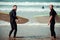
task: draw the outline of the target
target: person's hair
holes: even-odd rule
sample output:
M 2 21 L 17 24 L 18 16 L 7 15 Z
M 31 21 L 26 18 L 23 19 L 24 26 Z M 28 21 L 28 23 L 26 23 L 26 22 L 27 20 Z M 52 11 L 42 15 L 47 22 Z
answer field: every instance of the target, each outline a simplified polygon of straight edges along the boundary
M 14 8 L 16 6 L 17 8 L 17 5 L 13 5 Z
M 53 7 L 55 6 L 51 5 L 49 5 Z

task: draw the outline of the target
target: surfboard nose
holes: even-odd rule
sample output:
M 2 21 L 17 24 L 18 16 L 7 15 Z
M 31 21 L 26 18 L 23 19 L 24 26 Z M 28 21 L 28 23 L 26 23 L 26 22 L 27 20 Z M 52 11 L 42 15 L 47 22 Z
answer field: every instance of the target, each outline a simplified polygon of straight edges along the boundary
M 23 24 L 28 22 L 29 20 L 26 18 L 18 17 L 18 22 L 16 23 L 21 24 Z

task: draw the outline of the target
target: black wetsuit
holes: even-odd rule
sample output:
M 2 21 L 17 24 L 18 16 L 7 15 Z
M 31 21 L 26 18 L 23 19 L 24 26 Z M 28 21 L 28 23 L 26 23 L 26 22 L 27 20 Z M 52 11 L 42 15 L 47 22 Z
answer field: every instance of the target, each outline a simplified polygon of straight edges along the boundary
M 17 29 L 17 25 L 15 20 L 17 19 L 16 14 L 16 10 L 13 10 L 9 13 L 10 17 L 10 18 L 11 30 L 9 34 L 9 38 L 10 37 L 14 29 L 14 37 L 16 37 Z
M 53 8 L 50 12 L 50 16 L 52 16 L 52 18 L 50 22 L 50 26 L 51 36 L 54 36 L 52 37 L 56 38 L 56 34 L 54 29 L 56 28 L 54 28 L 55 24 L 55 18 L 57 14 Z

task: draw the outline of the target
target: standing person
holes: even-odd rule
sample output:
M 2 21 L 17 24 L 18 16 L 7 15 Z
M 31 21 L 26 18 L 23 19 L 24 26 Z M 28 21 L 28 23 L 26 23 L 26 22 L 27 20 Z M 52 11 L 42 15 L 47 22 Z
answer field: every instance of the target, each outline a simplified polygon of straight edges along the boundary
M 57 14 L 55 10 L 53 9 L 53 5 L 48 6 L 50 7 L 50 16 L 49 20 L 48 25 L 50 24 L 50 25 L 51 37 L 52 40 L 56 40 L 56 34 L 54 28 L 55 30 L 55 18 Z
M 15 39 L 17 32 L 17 26 L 16 21 L 19 21 L 17 20 L 18 18 L 16 16 L 17 5 L 14 5 L 12 11 L 9 13 L 10 17 L 10 18 L 11 30 L 9 33 L 9 38 L 10 38 L 13 31 L 14 31 L 14 36 L 13 36 Z

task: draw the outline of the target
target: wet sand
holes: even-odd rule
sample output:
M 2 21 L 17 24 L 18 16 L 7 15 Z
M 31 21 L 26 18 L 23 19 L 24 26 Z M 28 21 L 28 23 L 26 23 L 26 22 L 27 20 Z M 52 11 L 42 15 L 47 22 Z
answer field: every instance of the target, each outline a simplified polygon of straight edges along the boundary
M 52 40 L 49 38 L 14 38 L 16 39 L 10 38 L 4 38 L 0 39 L 1 40 Z M 60 38 L 55 39 L 58 40 L 60 40 Z
M 49 35 L 50 33 L 48 33 L 46 32 L 47 30 L 46 29 L 50 29 L 48 27 L 46 28 L 46 27 L 43 27 L 43 29 L 42 29 L 42 27 L 39 26 L 40 31 L 38 30 L 38 28 L 36 28 L 36 29 L 35 28 L 36 26 L 33 27 L 32 29 L 31 26 L 29 27 L 29 26 L 28 27 L 24 25 L 24 27 L 21 25 L 18 26 L 18 32 L 17 32 L 17 37 L 16 40 L 50 40 L 50 35 Z M 10 26 L 9 25 L 6 26 L 6 25 L 2 25 L 2 26 L 0 26 L 0 40 L 9 40 L 9 38 L 8 38 L 8 34 L 10 30 Z M 57 28 L 56 33 L 58 33 L 58 35 L 57 35 L 57 40 L 60 40 L 60 32 L 59 32 L 60 30 L 59 29 L 60 29 L 60 26 L 59 29 Z M 30 31 L 35 29 L 35 31 L 37 31 L 37 33 L 33 31 Z M 30 34 L 29 33 L 32 33 L 33 32 L 32 36 L 29 36 Z M 26 30 L 28 30 L 28 32 L 26 33 Z M 24 29 L 24 27 L 28 29 Z M 39 33 L 39 35 L 37 35 L 37 33 Z M 48 34 L 45 36 L 45 34 Z M 44 29 L 44 31 L 42 31 Z M 45 33 L 43 34 L 43 32 Z M 36 34 L 34 35 L 34 33 Z M 48 32 L 50 32 L 48 31 Z M 57 31 L 59 31 L 57 32 Z M 28 34 L 26 35 L 26 34 Z M 13 37 L 13 35 L 12 36 Z M 37 27 L 38 27 L 38 26 Z M 21 27 L 22 27 L 22 28 Z M 30 30 L 29 30 L 30 29 Z M 23 32 L 23 33 L 22 32 Z M 40 32 L 40 33 L 39 32 Z M 22 34 L 21 34 L 22 33 Z M 42 34 L 41 34 L 42 33 Z M 25 35 L 24 34 L 25 34 Z M 43 35 L 42 34 L 43 34 Z M 33 36 L 34 35 L 34 36 Z M 37 35 L 37 36 L 36 35 Z M 42 36 L 41 36 L 42 35 Z M 45 36 L 45 37 L 44 36 Z M 11 39 L 10 40 L 11 40 Z
M 8 33 L 9 33 L 10 27 L 9 26 L 0 26 L 0 40 L 14 40 L 14 39 L 10 39 L 8 38 Z M 24 38 L 24 37 L 18 37 L 23 34 L 20 34 L 15 40 L 50 40 L 50 37 L 45 37 L 43 36 L 43 38 L 40 37 L 26 37 Z M 21 29 L 22 26 L 20 27 L 18 26 L 18 28 L 20 28 L 18 29 L 19 32 L 21 33 L 22 30 L 19 30 L 19 29 Z M 60 37 L 57 37 L 57 40 L 60 40 Z M 26 26 L 24 26 L 25 28 Z M 9 27 L 9 30 L 8 30 Z M 26 29 L 23 29 L 26 30 Z M 38 30 L 37 30 L 38 31 Z M 40 32 L 40 31 L 39 31 Z M 17 34 L 18 34 L 18 33 Z M 7 34 L 7 35 L 6 34 Z M 24 34 L 23 35 L 24 35 Z M 36 34 L 35 34 L 36 35 Z M 50 35 L 49 36 L 50 36 Z M 2 37 L 1 37 L 2 36 Z

